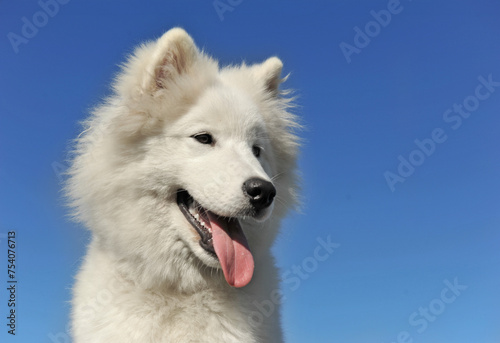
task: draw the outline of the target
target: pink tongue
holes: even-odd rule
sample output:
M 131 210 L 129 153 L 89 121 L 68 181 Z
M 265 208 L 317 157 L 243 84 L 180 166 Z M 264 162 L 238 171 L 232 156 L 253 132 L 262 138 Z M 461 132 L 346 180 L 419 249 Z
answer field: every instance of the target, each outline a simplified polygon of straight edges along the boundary
M 235 287 L 244 287 L 249 283 L 253 275 L 254 265 L 254 261 L 245 236 L 238 221 L 236 220 L 229 222 L 226 218 L 221 218 L 207 211 L 212 231 L 214 249 L 218 257 L 222 267 L 225 278 L 228 284 Z

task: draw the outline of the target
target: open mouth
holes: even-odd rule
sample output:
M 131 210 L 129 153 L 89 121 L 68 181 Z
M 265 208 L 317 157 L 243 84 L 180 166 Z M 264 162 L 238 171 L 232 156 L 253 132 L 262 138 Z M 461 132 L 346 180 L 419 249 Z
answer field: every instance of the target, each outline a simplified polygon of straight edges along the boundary
M 177 204 L 191 226 L 196 230 L 200 237 L 199 244 L 206 251 L 213 256 L 218 258 L 222 268 L 225 278 L 229 285 L 236 287 L 242 287 L 248 284 L 253 276 L 254 264 L 253 257 L 250 251 L 249 246 L 238 219 L 220 216 L 210 211 L 203 207 L 185 190 L 182 189 L 177 191 Z
M 177 193 L 177 202 L 181 211 L 200 236 L 200 245 L 208 252 L 216 256 L 213 244 L 213 239 L 211 227 L 209 223 L 208 215 L 206 210 L 190 196 L 188 192 L 184 190 L 179 190 Z

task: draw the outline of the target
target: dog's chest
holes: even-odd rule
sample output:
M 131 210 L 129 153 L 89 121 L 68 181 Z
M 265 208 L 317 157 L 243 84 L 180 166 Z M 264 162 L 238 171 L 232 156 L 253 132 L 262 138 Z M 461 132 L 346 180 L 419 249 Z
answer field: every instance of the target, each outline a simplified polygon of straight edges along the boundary
M 134 300 L 124 298 L 122 302 L 116 302 L 126 307 L 114 310 L 119 312 L 124 311 L 128 314 L 122 322 L 115 321 L 114 325 L 119 325 L 111 331 L 124 333 L 133 328 L 133 332 L 129 333 L 137 337 L 142 337 L 142 342 L 226 342 L 259 342 L 254 335 L 256 330 L 250 326 L 249 318 L 241 308 L 237 297 L 210 293 L 211 292 L 201 292 L 190 295 L 143 294 L 139 297 L 134 294 Z M 136 301 L 141 297 L 143 301 Z

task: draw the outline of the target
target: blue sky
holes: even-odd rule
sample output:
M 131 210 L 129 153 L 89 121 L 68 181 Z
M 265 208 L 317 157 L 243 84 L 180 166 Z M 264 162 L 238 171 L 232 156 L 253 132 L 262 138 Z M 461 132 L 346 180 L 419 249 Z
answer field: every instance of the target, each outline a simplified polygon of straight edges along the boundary
M 203 49 L 224 63 L 259 62 L 274 54 L 284 60 L 284 72 L 292 74 L 286 85 L 298 91 L 300 106 L 297 111 L 306 126 L 300 164 L 303 180 L 303 208 L 287 219 L 274 250 L 286 280 L 284 284 L 283 327 L 288 342 L 323 342 L 366 343 L 415 342 L 500 343 L 500 272 L 500 208 L 500 134 L 500 39 L 499 3 L 492 1 L 429 1 L 391 0 L 315 2 L 218 1 L 230 6 L 220 17 L 212 1 L 71 1 L 58 3 L 58 9 L 32 1 L 0 1 L 0 257 L 0 319 L 8 316 L 6 281 L 6 232 L 16 230 L 17 250 L 17 337 L 7 335 L 6 319 L 1 319 L 1 342 L 66 342 L 71 283 L 89 238 L 83 229 L 67 220 L 60 194 L 59 170 L 64 170 L 69 141 L 79 133 L 78 123 L 106 93 L 119 64 L 138 42 L 157 37 L 172 26 L 183 26 Z M 328 251 L 318 242 L 330 240 L 338 245 Z M 320 248 L 325 255 L 314 254 Z

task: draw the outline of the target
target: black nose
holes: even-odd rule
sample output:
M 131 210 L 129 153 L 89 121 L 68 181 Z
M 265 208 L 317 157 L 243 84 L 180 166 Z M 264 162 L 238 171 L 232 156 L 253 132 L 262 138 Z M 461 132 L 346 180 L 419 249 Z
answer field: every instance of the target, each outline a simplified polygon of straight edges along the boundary
M 255 210 L 261 210 L 271 205 L 272 202 L 276 194 L 276 190 L 272 183 L 258 178 L 252 178 L 243 183 L 243 189 L 245 193 L 250 199 L 251 204 L 254 206 Z

